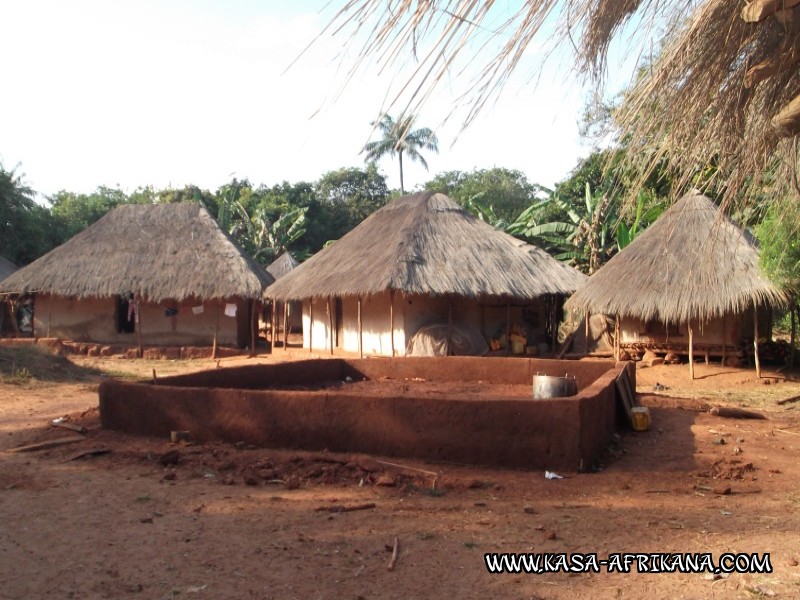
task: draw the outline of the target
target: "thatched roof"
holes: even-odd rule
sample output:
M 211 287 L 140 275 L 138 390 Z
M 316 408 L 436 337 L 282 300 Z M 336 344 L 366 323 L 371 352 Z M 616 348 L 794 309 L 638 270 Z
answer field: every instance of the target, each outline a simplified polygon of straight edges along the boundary
M 274 279 L 238 246 L 218 225 L 208 212 L 197 203 L 120 206 L 74 237 L 0 283 L 0 292 L 44 291 L 70 297 L 105 297 L 132 292 L 155 302 L 171 299 L 180 301 L 192 297 L 199 299 L 219 299 L 231 297 L 257 298 Z
M 645 320 L 656 319 L 666 322 L 686 322 L 689 318 L 702 320 L 745 309 L 754 304 L 782 305 L 785 301 L 784 295 L 769 282 L 759 267 L 758 252 L 753 239 L 721 213 L 716 205 L 705 196 L 695 193 L 686 196 L 676 203 L 628 246 L 597 271 L 567 302 L 565 308 L 572 310 L 588 310 L 593 313 L 636 317 Z
M 295 268 L 300 264 L 290 252 L 286 251 L 266 267 L 267 272 L 276 280 L 280 278 Z
M 584 275 L 553 258 L 542 250 L 515 239 L 471 215 L 444 194 L 425 192 L 396 199 L 371 215 L 349 233 L 280 279 L 266 290 L 265 296 L 282 300 L 297 300 L 312 297 L 368 295 L 393 290 L 411 294 L 452 295 L 471 298 L 503 296 L 516 299 L 531 299 L 547 294 L 571 294 L 585 279 Z
M 1 256 L 0 257 L 0 282 L 17 270 L 17 266 L 15 264 Z

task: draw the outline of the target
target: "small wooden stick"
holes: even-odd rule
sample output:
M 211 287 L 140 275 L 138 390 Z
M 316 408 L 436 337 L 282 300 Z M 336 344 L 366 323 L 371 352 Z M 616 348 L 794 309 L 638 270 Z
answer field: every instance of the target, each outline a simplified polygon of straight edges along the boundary
M 152 383 L 155 384 L 157 383 L 157 376 L 156 371 L 154 368 L 152 371 Z
M 376 503 L 366 503 L 362 504 L 349 506 L 334 505 L 332 506 L 324 506 L 316 508 L 315 511 L 319 512 L 322 511 L 336 513 L 348 512 L 364 510 L 371 509 L 376 507 Z
M 398 555 L 399 542 L 397 537 L 394 537 L 394 543 L 393 550 L 391 559 L 387 567 L 387 570 L 392 571 L 394 568 Z

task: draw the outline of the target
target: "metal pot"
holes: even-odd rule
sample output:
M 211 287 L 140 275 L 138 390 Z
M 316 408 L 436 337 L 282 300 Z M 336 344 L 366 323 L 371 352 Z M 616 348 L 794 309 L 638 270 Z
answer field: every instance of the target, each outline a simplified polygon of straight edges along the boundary
M 536 373 L 533 377 L 533 398 L 537 399 L 558 398 L 572 396 L 576 395 L 578 390 L 576 380 L 574 375 L 567 374 L 563 377 L 545 375 Z

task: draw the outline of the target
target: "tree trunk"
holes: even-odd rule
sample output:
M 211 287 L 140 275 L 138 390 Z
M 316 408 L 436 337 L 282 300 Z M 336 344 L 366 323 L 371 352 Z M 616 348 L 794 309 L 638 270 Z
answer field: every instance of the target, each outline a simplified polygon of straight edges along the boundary
M 400 185 L 401 195 L 404 195 L 404 188 L 403 165 L 403 157 L 402 150 L 398 152 L 399 159 L 400 175 Z

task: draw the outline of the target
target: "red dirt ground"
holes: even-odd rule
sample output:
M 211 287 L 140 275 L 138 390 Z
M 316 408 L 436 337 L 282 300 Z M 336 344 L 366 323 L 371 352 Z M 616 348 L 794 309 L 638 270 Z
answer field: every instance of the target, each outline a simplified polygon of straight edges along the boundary
M 174 445 L 167 440 L 130 437 L 98 428 L 96 384 L 67 382 L 26 386 L 0 384 L 0 595 L 4 598 L 423 598 L 614 598 L 673 597 L 706 598 L 800 597 L 800 462 L 800 403 L 776 403 L 800 394 L 800 385 L 771 372 L 769 386 L 757 381 L 753 372 L 698 365 L 699 380 L 688 382 L 685 366 L 656 367 L 636 373 L 643 402 L 652 408 L 653 429 L 645 433 L 624 432 L 608 453 L 603 470 L 550 481 L 540 472 L 507 471 L 374 457 L 286 452 L 220 444 Z M 601 558 L 613 552 L 748 552 L 769 553 L 774 572 L 713 579 L 700 574 L 591 574 L 489 575 L 484 565 L 484 552 L 597 552 Z M 207 368 L 214 363 L 85 360 L 82 365 L 148 375 L 154 367 L 165 373 Z M 8 453 L 10 447 L 75 434 L 47 423 L 65 414 L 90 430 L 80 442 L 31 453 Z M 699 410 L 720 402 L 763 411 L 767 420 L 727 420 Z M 399 548 L 394 570 L 387 570 L 395 537 Z M 80 452 L 99 449 L 109 453 L 70 460 Z M 656 382 L 671 389 L 650 394 Z M 289 351 L 281 360 L 309 355 Z M 244 359 L 225 359 L 221 364 L 243 364 Z M 375 507 L 352 511 L 340 510 L 370 504 Z

